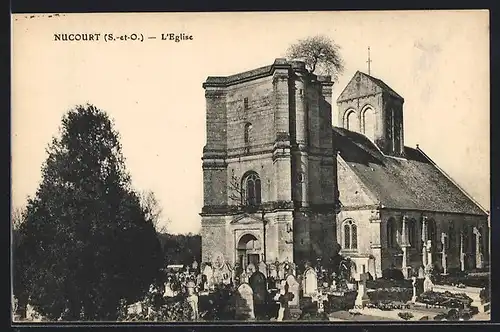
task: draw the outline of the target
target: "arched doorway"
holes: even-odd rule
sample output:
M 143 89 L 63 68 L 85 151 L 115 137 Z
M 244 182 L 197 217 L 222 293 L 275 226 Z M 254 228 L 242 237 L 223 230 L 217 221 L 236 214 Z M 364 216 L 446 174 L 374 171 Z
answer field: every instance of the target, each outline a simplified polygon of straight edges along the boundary
M 254 235 L 250 234 L 244 234 L 239 240 L 237 246 L 237 258 L 240 265 L 244 270 L 251 263 L 258 267 L 260 260 L 261 245 L 260 242 Z

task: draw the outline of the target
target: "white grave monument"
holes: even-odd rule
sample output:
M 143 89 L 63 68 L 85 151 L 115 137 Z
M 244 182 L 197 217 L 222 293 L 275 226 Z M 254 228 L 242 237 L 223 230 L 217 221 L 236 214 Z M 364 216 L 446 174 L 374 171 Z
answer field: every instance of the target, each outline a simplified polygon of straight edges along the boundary
M 368 276 L 367 273 L 360 273 L 359 276 L 358 281 L 358 285 L 357 296 L 355 301 L 355 305 L 360 307 L 364 307 L 369 301 L 369 296 L 368 298 L 367 292 L 366 281 L 368 280 Z
M 313 268 L 309 268 L 305 271 L 304 275 L 303 294 L 304 297 L 312 297 L 314 293 L 315 294 L 317 293 L 318 289 L 317 280 L 317 276 L 316 272 Z

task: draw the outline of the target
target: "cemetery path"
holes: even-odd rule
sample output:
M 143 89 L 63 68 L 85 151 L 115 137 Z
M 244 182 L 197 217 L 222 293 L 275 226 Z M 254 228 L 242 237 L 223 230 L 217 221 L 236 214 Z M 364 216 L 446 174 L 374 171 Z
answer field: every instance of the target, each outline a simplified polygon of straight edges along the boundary
M 489 312 L 485 312 L 487 313 L 479 313 L 473 316 L 470 320 L 473 321 L 490 321 L 491 319 L 491 313 Z
M 367 315 L 362 314 L 358 315 L 354 315 L 350 313 L 347 311 L 339 311 L 331 313 L 330 312 L 329 317 L 330 321 L 395 321 L 398 319 L 393 319 L 384 317 Z

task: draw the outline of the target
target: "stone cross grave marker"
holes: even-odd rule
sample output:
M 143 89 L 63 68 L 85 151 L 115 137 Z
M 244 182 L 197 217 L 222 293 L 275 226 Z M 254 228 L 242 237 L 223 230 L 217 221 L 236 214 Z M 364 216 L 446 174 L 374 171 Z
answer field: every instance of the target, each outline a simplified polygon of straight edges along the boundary
M 481 234 L 480 230 L 476 227 L 474 227 L 473 230 L 473 234 L 475 235 L 476 247 L 476 268 L 480 269 L 481 268 L 483 267 L 483 263 L 482 259 L 483 259 L 481 243 Z
M 296 276 L 290 275 L 286 278 L 286 283 L 288 286 L 288 291 L 293 294 L 293 298 L 291 300 L 289 304 L 292 307 L 298 307 L 299 305 L 299 291 L 300 285 L 297 281 L 295 277 Z
M 317 293 L 318 288 L 317 281 L 317 275 L 314 269 L 313 268 L 309 268 L 305 271 L 304 276 L 304 283 L 303 296 L 306 297 L 310 297 L 314 294 Z
M 312 298 L 312 302 L 317 302 L 318 312 L 319 313 L 325 312 L 324 311 L 324 302 L 328 300 L 328 296 L 320 291 L 319 292 L 313 295 Z
M 358 306 L 363 307 L 369 302 L 369 298 L 367 294 L 366 283 L 368 277 L 367 273 L 360 273 L 358 279 L 358 287 L 357 296 L 355 301 L 355 305 Z
M 237 295 L 236 302 L 236 319 L 255 319 L 254 306 L 253 293 L 252 289 L 249 284 L 243 283 L 238 287 L 236 297 Z

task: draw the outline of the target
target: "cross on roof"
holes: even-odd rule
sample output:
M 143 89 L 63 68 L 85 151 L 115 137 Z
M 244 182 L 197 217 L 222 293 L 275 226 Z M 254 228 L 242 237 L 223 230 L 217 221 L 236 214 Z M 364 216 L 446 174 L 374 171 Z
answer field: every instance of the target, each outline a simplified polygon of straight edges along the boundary
M 368 47 L 368 61 L 367 59 L 368 67 L 368 75 L 371 75 L 371 63 L 372 61 L 370 57 L 370 47 Z

